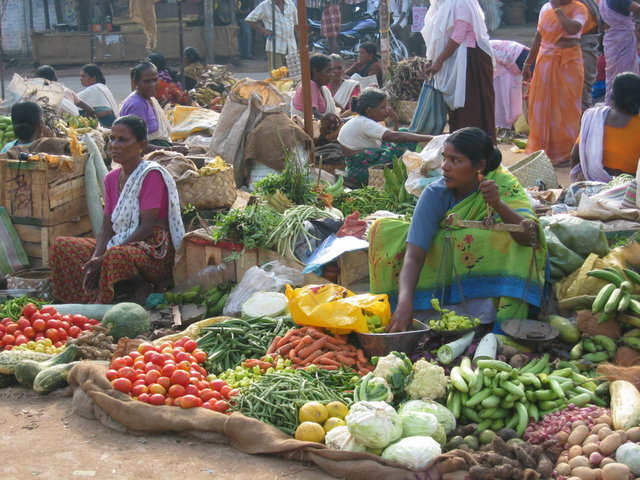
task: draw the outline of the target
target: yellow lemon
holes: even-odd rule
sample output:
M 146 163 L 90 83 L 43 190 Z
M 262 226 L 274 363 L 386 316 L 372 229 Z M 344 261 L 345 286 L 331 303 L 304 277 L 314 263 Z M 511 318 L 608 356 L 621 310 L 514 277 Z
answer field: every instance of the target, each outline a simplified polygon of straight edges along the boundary
M 324 423 L 329 416 L 327 409 L 324 405 L 319 402 L 315 401 L 305 403 L 300 409 L 299 412 L 299 418 L 300 422 L 314 422 L 320 424 Z
M 323 443 L 325 438 L 325 432 L 322 426 L 317 423 L 306 421 L 300 424 L 297 428 L 294 435 L 295 439 L 302 441 L 308 441 L 312 442 Z
M 345 419 L 348 413 L 348 407 L 343 403 L 339 401 L 332 401 L 326 405 L 327 412 L 329 417 L 336 417 L 340 419 Z
M 334 428 L 340 426 L 346 426 L 346 422 L 342 419 L 337 417 L 330 417 L 324 422 L 323 427 L 324 431 L 327 433 Z

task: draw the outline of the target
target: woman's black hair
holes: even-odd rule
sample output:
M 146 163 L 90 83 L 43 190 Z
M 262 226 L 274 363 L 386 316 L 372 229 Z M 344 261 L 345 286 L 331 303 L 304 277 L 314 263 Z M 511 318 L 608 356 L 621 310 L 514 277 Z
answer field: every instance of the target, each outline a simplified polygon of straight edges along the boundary
M 35 75 L 38 78 L 42 78 L 51 81 L 57 81 L 57 77 L 56 72 L 54 68 L 48 65 L 42 65 L 36 70 Z
M 184 51 L 184 56 L 189 62 L 194 63 L 198 63 L 202 61 L 203 60 L 200 54 L 196 48 L 189 46 L 191 47 L 186 47 Z
M 142 73 L 149 69 L 156 69 L 156 67 L 153 63 L 146 61 L 142 61 L 135 66 L 131 69 L 130 74 L 131 79 L 135 81 L 139 81 Z
M 24 142 L 28 142 L 31 141 L 41 124 L 43 112 L 40 106 L 36 103 L 32 101 L 26 101 L 14 104 L 11 109 L 11 117 L 13 128 L 16 138 Z
M 106 84 L 106 80 L 101 69 L 98 65 L 94 64 L 85 64 L 81 69 L 87 76 L 95 78 L 97 82 L 102 84 Z
M 170 69 L 167 64 L 166 59 L 162 54 L 158 53 L 152 53 L 148 55 L 147 60 L 151 63 L 155 65 L 158 71 L 164 71 L 168 72 L 172 80 L 177 83 L 179 81 L 178 74 L 174 71 Z
M 364 89 L 360 95 L 352 99 L 351 110 L 361 115 L 366 116 L 366 111 L 370 108 L 376 108 L 382 101 L 387 99 L 386 93 L 378 88 L 369 87 Z
M 502 156 L 500 150 L 495 147 L 490 137 L 482 129 L 475 127 L 466 127 L 456 131 L 449 135 L 445 142 L 450 144 L 458 151 L 469 159 L 474 167 L 479 165 L 482 160 L 485 160 L 487 165 L 484 172 L 486 174 L 498 168 L 501 164 Z
M 638 115 L 640 112 L 640 76 L 634 73 L 627 72 L 619 74 L 615 78 L 613 84 L 611 97 L 613 104 L 617 110 L 632 115 Z
M 375 44 L 370 42 L 366 42 L 361 44 L 359 48 L 365 50 L 372 58 L 377 59 L 378 55 L 377 48 Z
M 120 125 L 127 127 L 134 136 L 138 142 L 142 141 L 147 140 L 147 126 L 145 121 L 141 118 L 135 115 L 127 115 L 118 118 L 114 121 L 113 126 Z
M 328 66 L 332 64 L 332 59 L 328 55 L 322 54 L 313 54 L 310 59 L 310 67 L 311 75 L 313 78 L 314 71 L 319 72 Z

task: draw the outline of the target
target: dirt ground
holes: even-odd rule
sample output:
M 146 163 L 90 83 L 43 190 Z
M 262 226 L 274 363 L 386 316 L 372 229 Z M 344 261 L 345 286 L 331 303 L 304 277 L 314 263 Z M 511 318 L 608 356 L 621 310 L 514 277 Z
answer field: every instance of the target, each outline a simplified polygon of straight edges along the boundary
M 21 387 L 11 387 L 0 390 L 0 455 L 3 460 L 0 465 L 0 479 L 78 480 L 84 478 L 93 478 L 97 480 L 159 480 L 185 478 L 192 480 L 214 479 L 219 480 L 328 480 L 334 478 L 309 465 L 269 456 L 252 456 L 244 454 L 229 446 L 217 445 L 175 435 L 134 436 L 113 431 L 96 421 L 87 420 L 71 413 L 71 395 L 70 388 L 43 397 Z

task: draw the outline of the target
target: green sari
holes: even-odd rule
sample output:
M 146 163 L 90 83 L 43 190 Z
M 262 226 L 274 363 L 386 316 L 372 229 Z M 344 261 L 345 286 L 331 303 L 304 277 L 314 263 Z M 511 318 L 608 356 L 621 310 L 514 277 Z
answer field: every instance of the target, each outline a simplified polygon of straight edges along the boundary
M 497 183 L 502 200 L 524 218 L 531 219 L 538 225 L 537 246 L 535 250 L 517 243 L 508 232 L 445 225 L 445 220 L 449 214 L 454 213 L 462 220 L 483 220 L 487 215 L 487 206 L 479 190 L 466 197 L 448 211 L 439 223 L 439 229 L 427 253 L 417 286 L 413 305 L 415 310 L 429 310 L 431 298 L 439 298 L 442 305 L 456 304 L 468 299 L 481 298 L 493 298 L 497 309 L 497 321 L 501 322 L 511 318 L 526 318 L 529 304 L 540 307 L 545 277 L 545 267 L 547 256 L 546 242 L 538 221 L 524 190 L 516 178 L 501 166 L 485 177 Z M 394 307 L 398 297 L 398 280 L 405 254 L 409 222 L 396 219 L 380 219 L 372 225 L 369 235 L 369 253 L 370 287 L 371 293 L 387 293 Z M 495 212 L 493 217 L 497 224 L 503 222 Z M 420 221 L 415 216 L 413 221 Z

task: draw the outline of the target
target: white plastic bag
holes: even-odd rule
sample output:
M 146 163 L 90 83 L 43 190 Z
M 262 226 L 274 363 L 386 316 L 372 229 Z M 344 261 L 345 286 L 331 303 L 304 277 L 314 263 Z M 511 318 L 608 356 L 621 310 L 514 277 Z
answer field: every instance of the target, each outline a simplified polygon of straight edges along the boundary
M 405 183 L 405 188 L 408 193 L 419 196 L 424 188 L 442 175 L 441 165 L 443 160 L 442 153 L 442 147 L 449 134 L 435 136 L 425 147 L 421 153 L 417 153 L 408 151 L 402 156 L 402 160 L 407 169 L 408 177 Z
M 234 289 L 231 293 L 222 313 L 227 316 L 239 316 L 241 312 L 242 306 L 254 293 L 263 291 L 270 292 L 283 292 L 285 284 L 290 284 L 296 286 L 302 285 L 304 280 L 303 274 L 298 270 L 288 267 L 276 260 L 265 264 L 261 267 L 255 266 L 250 268 L 245 274 L 241 281 Z

